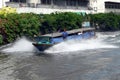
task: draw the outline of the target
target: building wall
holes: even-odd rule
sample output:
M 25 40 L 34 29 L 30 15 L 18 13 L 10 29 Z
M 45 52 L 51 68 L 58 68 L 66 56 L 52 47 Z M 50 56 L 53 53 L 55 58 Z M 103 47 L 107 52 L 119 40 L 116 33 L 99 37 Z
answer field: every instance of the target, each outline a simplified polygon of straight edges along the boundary
M 75 11 L 81 12 L 80 11 L 85 11 L 86 12 L 87 11 L 87 13 L 103 13 L 109 11 L 109 10 L 105 8 L 105 2 L 109 2 L 107 1 L 112 2 L 116 2 L 120 3 L 120 0 L 89 0 L 89 5 L 91 9 L 92 10 L 88 10 L 84 9 L 83 7 L 83 10 L 81 8 L 75 9 L 71 9 L 73 8 L 67 9 L 68 8 L 64 9 L 65 8 L 61 9 L 60 7 L 57 9 L 52 9 L 55 7 L 48 7 L 44 8 L 46 7 L 43 8 L 41 7 L 45 5 L 39 5 L 41 6 L 37 9 L 36 10 L 37 10 L 36 13 L 40 12 L 41 10 L 41 13 L 45 13 L 49 12 L 47 13 L 58 11 L 63 11 L 61 10 L 66 11 L 72 11 L 70 10 Z M 24 7 L 20 8 L 22 9 L 18 8 L 18 12 L 25 12 L 25 10 L 29 12 L 33 12 L 31 11 L 35 12 L 35 10 L 36 9 L 30 8 L 22 8 Z M 40 4 L 41 2 L 41 0 L 26 0 L 27 3 L 31 3 L 38 4 L 36 3 Z M 0 7 L 1 9 L 2 5 L 5 6 L 5 2 L 3 5 L 2 2 L 2 1 L 7 2 L 5 1 L 10 1 L 8 0 L 0 0 Z M 18 6 L 19 8 L 19 3 Z M 15 5 L 17 5 L 16 3 Z M 116 11 L 118 11 L 117 9 Z M 87 6 L 86 7 L 87 9 Z
M 120 9 L 118 7 L 116 8 L 113 6 L 115 8 L 105 8 L 105 12 L 111 12 L 120 13 Z M 112 2 L 115 3 L 113 2 L 118 3 L 120 4 L 120 0 L 105 0 L 105 2 Z M 116 4 L 113 5 L 117 6 Z
M 0 8 L 2 8 L 2 0 L 0 0 Z
M 106 12 L 105 6 L 105 2 L 115 2 L 120 3 L 120 0 L 101 0 L 103 1 L 99 0 L 97 2 L 99 3 L 97 5 L 98 9 L 98 13 L 101 12 Z M 111 11 L 113 11 L 112 9 Z
M 89 4 L 92 8 L 92 12 L 95 13 L 101 13 L 105 12 L 104 0 L 90 0 L 90 4 Z
M 90 0 L 90 5 L 93 9 L 93 11 L 91 12 L 96 13 L 102 13 L 111 11 L 115 11 L 112 9 L 111 10 L 105 9 L 105 2 L 109 2 L 107 1 L 112 2 L 116 2 L 120 3 L 120 0 Z M 120 12 L 120 11 L 116 10 L 116 11 Z M 107 11 L 106 12 L 106 10 L 107 10 Z
M 0 8 L 4 7 L 5 6 L 7 5 L 4 3 L 10 1 L 8 0 L 0 0 Z
M 120 4 L 120 0 L 104 0 L 104 3 L 106 1 L 115 2 L 119 2 Z
M 41 13 L 44 14 L 49 14 L 53 12 L 77 12 L 75 13 L 82 12 L 86 12 L 87 14 L 92 13 L 88 10 L 83 10 L 69 9 L 58 9 L 46 8 L 48 9 L 44 8 L 31 8 L 27 7 L 25 8 L 17 8 L 17 12 L 20 13 L 30 13 L 31 12 L 39 14 Z
M 34 4 L 40 3 L 40 0 L 26 0 L 28 4 L 29 3 L 36 3 Z

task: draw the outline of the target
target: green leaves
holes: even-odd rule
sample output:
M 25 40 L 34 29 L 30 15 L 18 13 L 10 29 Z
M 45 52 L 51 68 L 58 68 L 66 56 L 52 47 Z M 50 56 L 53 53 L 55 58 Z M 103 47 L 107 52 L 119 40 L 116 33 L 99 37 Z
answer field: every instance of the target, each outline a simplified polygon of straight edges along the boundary
M 42 15 L 42 21 L 43 21 L 41 26 L 40 27 L 40 32 L 43 34 L 55 32 L 59 30 L 60 29 L 64 29 L 68 30 L 80 28 L 81 26 L 82 21 L 83 19 L 82 15 L 81 15 L 74 13 L 70 12 L 66 12 L 64 13 L 54 13 L 50 14 Z M 40 16 L 41 18 L 41 15 Z
M 27 36 L 25 35 L 30 36 L 31 36 L 39 34 L 40 21 L 38 15 L 30 13 L 29 14 L 27 13 L 24 13 L 20 14 L 8 14 L 7 17 L 0 16 L 0 27 L 3 27 L 5 31 L 3 31 L 5 32 L 1 34 L 6 36 L 5 39 L 7 41 L 3 41 L 6 43 L 7 42 L 11 42 L 15 40 L 18 36 Z
M 119 15 L 112 13 L 98 13 L 100 14 L 89 15 L 91 16 L 91 20 L 93 20 L 90 22 L 94 23 L 94 27 L 95 25 L 96 27 L 95 23 L 96 25 L 97 23 L 100 28 L 100 30 L 108 31 L 112 31 L 119 30 L 120 28 L 120 15 Z
M 3 42 L 3 38 L 1 34 L 0 37 L 0 46 Z
M 83 21 L 90 21 L 93 26 L 95 27 L 99 26 L 100 28 L 100 30 L 108 31 L 112 30 L 120 30 L 120 15 L 119 15 L 112 13 L 107 13 L 91 14 L 87 15 L 87 14 L 84 16 L 80 14 L 69 12 L 61 13 L 55 12 L 57 13 L 47 14 L 42 14 L 24 13 L 19 14 L 15 13 L 11 13 L 6 15 L 8 16 L 3 16 L 3 14 L 0 15 L 0 44 L 7 43 L 14 41 L 17 37 L 26 36 L 33 37 L 34 35 L 38 35 L 43 34 L 55 32 L 61 29 L 65 29 L 68 30 L 80 28 L 82 27 L 81 25 Z

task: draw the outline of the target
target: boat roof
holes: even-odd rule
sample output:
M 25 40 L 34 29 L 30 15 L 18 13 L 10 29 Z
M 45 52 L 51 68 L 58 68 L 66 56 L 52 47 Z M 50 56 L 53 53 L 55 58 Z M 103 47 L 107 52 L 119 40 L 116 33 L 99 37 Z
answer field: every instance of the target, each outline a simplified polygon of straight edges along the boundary
M 34 37 L 35 38 L 49 38 L 53 36 L 47 36 L 42 35 Z
M 86 31 L 94 31 L 96 29 L 94 28 L 81 28 L 79 29 L 75 29 L 67 31 L 66 31 L 69 35 L 72 34 L 80 33 Z M 61 33 L 59 32 L 55 32 L 57 33 L 46 34 L 41 36 L 52 37 L 60 37 L 61 35 Z

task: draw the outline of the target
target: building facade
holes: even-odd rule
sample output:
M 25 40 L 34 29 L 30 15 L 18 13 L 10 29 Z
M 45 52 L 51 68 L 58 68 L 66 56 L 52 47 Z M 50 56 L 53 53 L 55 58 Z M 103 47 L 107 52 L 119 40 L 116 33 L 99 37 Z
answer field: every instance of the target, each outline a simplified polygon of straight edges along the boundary
M 10 1 L 8 0 L 0 0 L 0 8 L 4 7 L 5 5 L 6 7 L 6 2 Z
M 105 12 L 113 12 L 118 13 L 116 12 L 120 13 L 120 0 L 106 0 L 105 3 Z
M 67 11 L 74 12 L 80 12 L 93 13 L 97 13 L 112 12 L 110 11 L 115 12 L 120 12 L 120 0 L 8 0 L 6 3 L 7 6 L 9 6 L 17 8 L 17 10 L 19 13 L 26 12 L 31 12 L 40 13 L 47 14 L 58 11 L 59 12 L 69 12 Z

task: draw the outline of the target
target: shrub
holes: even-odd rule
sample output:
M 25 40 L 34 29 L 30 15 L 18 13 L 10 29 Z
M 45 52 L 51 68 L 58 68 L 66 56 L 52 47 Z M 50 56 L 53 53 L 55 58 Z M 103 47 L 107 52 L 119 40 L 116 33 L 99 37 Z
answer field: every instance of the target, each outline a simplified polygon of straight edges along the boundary
M 17 37 L 26 36 L 33 37 L 34 35 L 45 34 L 55 32 L 61 29 L 71 30 L 73 29 L 77 29 L 82 27 L 81 24 L 84 21 L 90 21 L 93 26 L 96 27 L 95 23 L 96 25 L 97 23 L 100 28 L 100 30 L 108 31 L 113 30 L 111 31 L 120 30 L 120 15 L 119 15 L 112 13 L 107 13 L 91 14 L 87 15 L 87 14 L 83 16 L 83 15 L 75 13 L 69 12 L 61 13 L 55 12 L 57 13 L 47 14 L 42 14 L 24 13 L 19 14 L 15 13 L 10 13 L 5 16 L 3 15 L 5 14 L 0 14 L 0 37 L 0 44 L 4 43 L 8 43 L 14 41 Z
M 69 30 L 74 29 L 81 28 L 81 24 L 83 20 L 83 19 L 82 15 L 81 15 L 74 13 L 70 12 L 67 12 L 63 13 L 54 13 L 50 14 L 40 15 L 40 19 L 42 16 L 42 25 L 40 27 L 40 32 L 43 34 L 54 32 L 58 31 L 60 29 L 64 29 Z
M 94 24 L 98 24 L 100 28 L 100 30 L 108 31 L 112 31 L 119 30 L 120 28 L 120 22 L 118 21 L 120 21 L 119 17 L 120 15 L 119 15 L 112 13 L 101 13 L 97 14 L 90 15 L 91 17 L 91 19 L 92 25 L 93 23 L 95 27 L 96 25 Z
M 3 42 L 3 38 L 1 34 L 0 37 L 0 46 Z

